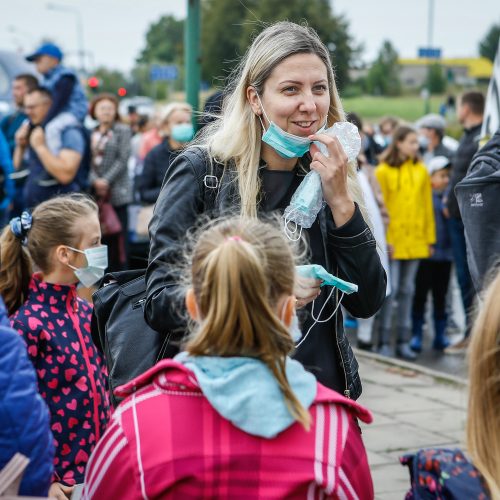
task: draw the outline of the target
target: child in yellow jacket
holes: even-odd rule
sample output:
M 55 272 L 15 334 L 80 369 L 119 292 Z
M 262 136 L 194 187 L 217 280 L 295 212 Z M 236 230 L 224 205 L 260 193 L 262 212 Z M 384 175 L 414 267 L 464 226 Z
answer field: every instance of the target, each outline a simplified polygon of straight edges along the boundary
M 406 126 L 399 126 L 394 133 L 393 140 L 381 157 L 381 162 L 374 172 L 380 184 L 390 219 L 387 231 L 387 243 L 390 250 L 390 270 L 392 294 L 386 300 L 381 310 L 380 324 L 381 332 L 379 343 L 379 354 L 392 355 L 390 346 L 391 326 L 394 299 L 397 299 L 397 341 L 396 354 L 405 359 L 413 360 L 417 357 L 408 344 L 411 327 L 411 311 L 417 268 L 420 259 L 427 258 L 432 254 L 432 246 L 436 241 L 431 186 L 428 172 L 425 166 L 418 158 L 418 139 L 415 130 Z

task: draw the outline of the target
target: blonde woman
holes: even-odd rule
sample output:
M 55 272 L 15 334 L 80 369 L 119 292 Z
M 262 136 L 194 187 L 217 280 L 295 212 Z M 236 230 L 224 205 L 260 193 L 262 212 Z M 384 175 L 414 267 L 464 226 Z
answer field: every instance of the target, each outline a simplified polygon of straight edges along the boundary
M 345 118 L 336 88 L 329 52 L 313 30 L 290 22 L 279 22 L 267 28 L 257 36 L 244 57 L 226 94 L 221 117 L 205 127 L 198 143 L 181 153 L 168 171 L 149 227 L 151 244 L 149 264 L 146 277 L 147 291 L 145 314 L 148 323 L 159 332 L 177 331 L 180 337 L 186 329 L 185 320 L 177 312 L 183 309 L 178 300 L 176 264 L 180 259 L 178 243 L 203 214 L 218 215 L 234 211 L 246 216 L 263 218 L 273 212 L 282 213 L 305 175 L 311 168 L 321 175 L 325 204 L 311 228 L 304 231 L 312 263 L 320 264 L 330 272 L 358 285 L 359 291 L 342 299 L 344 307 L 356 317 L 369 317 L 377 311 L 385 297 L 385 274 L 377 254 L 375 240 L 362 215 L 358 201 L 361 197 L 354 165 L 350 164 L 338 141 L 319 132 Z M 300 279 L 294 289 L 304 332 L 312 328 L 309 335 L 296 351 L 295 357 L 314 373 L 321 383 L 355 399 L 362 393 L 356 361 L 343 329 L 341 313 L 336 311 L 341 295 L 320 291 L 320 280 Z M 323 156 L 316 146 L 310 146 L 314 139 L 327 145 L 329 157 Z M 321 310 L 320 323 L 314 320 Z
M 467 425 L 467 451 L 470 459 L 457 449 L 433 449 L 421 450 L 417 454 L 403 457 L 401 463 L 410 465 L 412 488 L 407 498 L 465 499 L 470 500 L 489 499 L 500 500 L 500 311 L 499 305 L 500 289 L 500 271 L 485 292 L 472 332 L 469 350 L 469 395 Z
M 235 498 L 296 499 L 315 498 L 372 500 L 373 496 L 372 480 L 357 418 L 370 422 L 371 414 L 357 403 L 317 383 L 316 378 L 288 356 L 294 346 L 294 256 L 284 235 L 279 229 L 256 219 L 235 218 L 212 225 L 198 237 L 185 277 L 188 282 L 186 306 L 196 326 L 182 353 L 173 360 L 162 360 L 154 368 L 117 390 L 126 398 L 115 412 L 113 422 L 97 446 L 86 471 L 84 499 L 97 499 Z

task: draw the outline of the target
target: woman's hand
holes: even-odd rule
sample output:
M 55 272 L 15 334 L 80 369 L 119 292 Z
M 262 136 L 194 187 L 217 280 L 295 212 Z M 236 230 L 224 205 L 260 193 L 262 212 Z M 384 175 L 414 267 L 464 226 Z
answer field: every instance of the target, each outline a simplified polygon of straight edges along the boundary
M 314 300 L 321 294 L 320 287 L 322 280 L 301 277 L 297 275 L 296 282 L 294 292 L 296 299 L 296 308 L 301 308 Z
M 66 486 L 61 483 L 55 482 L 50 486 L 48 497 L 52 498 L 56 498 L 58 500 L 68 500 L 71 496 L 74 487 Z
M 103 178 L 97 178 L 93 183 L 93 187 L 98 197 L 104 197 L 108 194 L 109 188 L 109 184 L 107 180 Z
M 310 150 L 312 161 L 310 165 L 311 169 L 319 173 L 322 183 L 323 195 L 332 212 L 336 226 L 339 227 L 348 222 L 354 213 L 355 207 L 354 203 L 349 193 L 347 185 L 348 159 L 340 143 L 336 137 L 329 136 L 325 134 L 309 135 L 310 140 L 322 142 L 328 149 L 329 157 L 323 155 L 315 144 L 311 145 Z

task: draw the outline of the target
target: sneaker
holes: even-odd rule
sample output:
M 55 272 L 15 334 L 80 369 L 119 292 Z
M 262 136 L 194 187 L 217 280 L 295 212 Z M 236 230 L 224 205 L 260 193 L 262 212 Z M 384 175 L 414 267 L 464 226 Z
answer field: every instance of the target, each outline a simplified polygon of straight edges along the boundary
M 381 355 L 384 356 L 389 357 L 393 357 L 394 355 L 393 349 L 392 349 L 390 345 L 386 344 L 381 344 L 383 345 L 380 345 L 377 352 Z
M 422 339 L 419 337 L 415 336 L 410 340 L 409 347 L 415 352 L 420 353 L 422 350 Z
M 455 355 L 459 354 L 463 354 L 467 351 L 470 341 L 469 337 L 465 337 L 460 341 L 459 342 L 448 347 L 443 350 L 447 354 Z
M 396 355 L 401 358 L 410 361 L 414 361 L 418 358 L 417 357 L 416 353 L 411 349 L 408 343 L 401 343 L 397 345 L 396 350 Z

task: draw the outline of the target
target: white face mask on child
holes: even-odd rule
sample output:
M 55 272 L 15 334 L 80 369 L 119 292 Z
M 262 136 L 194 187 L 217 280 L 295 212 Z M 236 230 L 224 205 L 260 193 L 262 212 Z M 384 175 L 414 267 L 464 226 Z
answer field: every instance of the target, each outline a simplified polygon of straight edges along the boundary
M 108 266 L 108 248 L 105 244 L 98 247 L 94 247 L 83 250 L 76 249 L 68 246 L 68 248 L 76 252 L 84 254 L 87 260 L 87 266 L 77 268 L 69 264 L 67 265 L 73 270 L 76 277 L 84 287 L 89 287 L 95 284 L 104 276 L 105 270 Z

